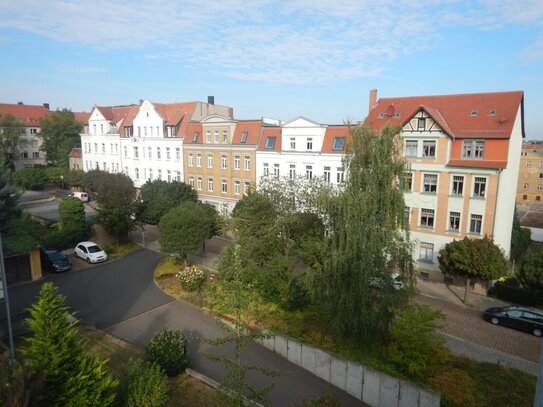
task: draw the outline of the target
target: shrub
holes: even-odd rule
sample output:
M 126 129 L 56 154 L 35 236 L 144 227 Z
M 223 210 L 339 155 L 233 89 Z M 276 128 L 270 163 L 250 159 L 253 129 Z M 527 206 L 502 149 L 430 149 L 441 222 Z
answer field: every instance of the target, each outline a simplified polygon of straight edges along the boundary
M 114 246 L 110 244 L 105 244 L 103 245 L 102 246 L 103 250 L 107 253 L 105 254 L 111 255 L 115 250 Z
M 521 267 L 518 273 L 518 277 L 523 285 L 535 289 L 539 289 L 543 290 L 543 245 L 532 244 L 525 253 Z
M 162 259 L 159 264 L 155 270 L 155 278 L 158 279 L 164 276 L 173 276 L 177 275 L 180 267 L 177 260 L 174 256 L 169 256 Z
M 433 389 L 439 392 L 448 399 L 452 401 L 455 406 L 469 406 L 473 405 L 475 388 L 473 381 L 469 375 L 464 371 L 454 368 L 443 370 L 434 376 L 428 379 L 427 384 Z
M 16 171 L 13 175 L 13 183 L 27 190 L 42 190 L 47 181 L 47 179 L 44 168 L 38 167 L 31 167 L 29 168 L 23 168 Z
M 510 286 L 504 283 L 497 282 L 488 292 L 490 296 L 509 302 L 521 305 L 539 307 L 543 306 L 543 290 L 538 290 L 534 289 Z
M 205 274 L 202 270 L 197 267 L 193 266 L 187 266 L 182 269 L 176 274 L 183 289 L 189 291 L 195 291 L 200 289 L 203 282 L 205 278 Z
M 302 285 L 299 279 L 292 279 L 288 285 L 287 297 L 281 304 L 282 308 L 288 311 L 294 311 L 299 310 L 305 308 L 309 304 L 310 300 L 309 295 L 307 291 Z
M 147 354 L 147 357 L 150 362 L 155 363 L 162 367 L 168 376 L 172 377 L 182 372 L 185 368 L 189 366 L 189 362 L 187 354 L 187 338 L 179 331 L 175 331 L 164 329 L 154 336 L 147 345 L 145 349 Z
M 139 359 L 130 358 L 125 368 L 125 380 L 123 388 L 124 405 L 131 407 L 150 407 L 161 406 L 167 403 L 168 399 L 168 390 L 169 388 L 167 375 L 159 365 L 152 363 L 148 363 Z

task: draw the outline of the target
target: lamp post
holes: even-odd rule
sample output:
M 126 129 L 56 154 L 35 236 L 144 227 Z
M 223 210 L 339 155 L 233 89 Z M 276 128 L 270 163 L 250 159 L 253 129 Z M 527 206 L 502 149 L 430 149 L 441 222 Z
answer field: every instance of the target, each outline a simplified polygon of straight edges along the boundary
M 64 176 L 62 175 L 60 175 L 61 183 L 62 190 L 64 190 L 64 183 L 63 179 L 64 181 Z

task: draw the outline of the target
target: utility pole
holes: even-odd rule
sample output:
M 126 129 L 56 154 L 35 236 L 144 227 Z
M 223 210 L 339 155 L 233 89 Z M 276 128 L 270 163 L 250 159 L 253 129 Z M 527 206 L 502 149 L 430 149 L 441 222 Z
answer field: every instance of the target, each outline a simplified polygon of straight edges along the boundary
M 11 316 L 10 309 L 8 292 L 6 276 L 5 271 L 3 250 L 2 243 L 2 237 L 0 232 L 0 277 L 2 281 L 2 285 L 3 297 L 5 302 L 6 310 L 6 314 L 8 334 L 10 350 L 10 360 L 12 365 L 15 361 L 15 353 L 14 348 L 13 335 L 11 323 Z

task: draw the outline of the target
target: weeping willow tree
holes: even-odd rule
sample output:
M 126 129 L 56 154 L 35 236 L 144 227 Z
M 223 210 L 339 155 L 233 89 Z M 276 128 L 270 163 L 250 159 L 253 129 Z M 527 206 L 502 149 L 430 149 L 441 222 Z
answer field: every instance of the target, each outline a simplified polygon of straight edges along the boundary
M 328 201 L 328 225 L 329 236 L 326 242 L 326 257 L 313 268 L 311 283 L 314 301 L 322 306 L 336 331 L 344 335 L 361 337 L 387 329 L 393 317 L 393 311 L 406 303 L 413 287 L 413 263 L 406 220 L 404 214 L 405 205 L 402 190 L 407 164 L 401 157 L 401 142 L 398 128 L 387 127 L 378 135 L 370 126 L 362 125 L 351 128 L 352 141 L 344 162 L 347 177 L 343 188 Z M 399 273 L 404 283 L 403 290 L 393 284 L 393 273 Z

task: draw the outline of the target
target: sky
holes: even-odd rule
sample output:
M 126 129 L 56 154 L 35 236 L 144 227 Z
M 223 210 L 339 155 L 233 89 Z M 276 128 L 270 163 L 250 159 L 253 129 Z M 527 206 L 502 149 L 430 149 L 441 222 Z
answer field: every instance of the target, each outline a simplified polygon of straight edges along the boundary
M 52 109 L 67 107 L 74 111 L 90 111 L 94 105 L 108 106 L 133 104 L 144 98 L 157 103 L 207 101 L 207 96 L 214 95 L 216 104 L 231 106 L 237 119 L 275 118 L 287 121 L 300 115 L 325 125 L 363 120 L 367 116 L 369 89 L 378 89 L 378 97 L 490 92 L 524 90 L 526 139 L 543 139 L 543 0 L 266 0 L 62 0 L 0 0 L 0 103 L 50 104 Z

